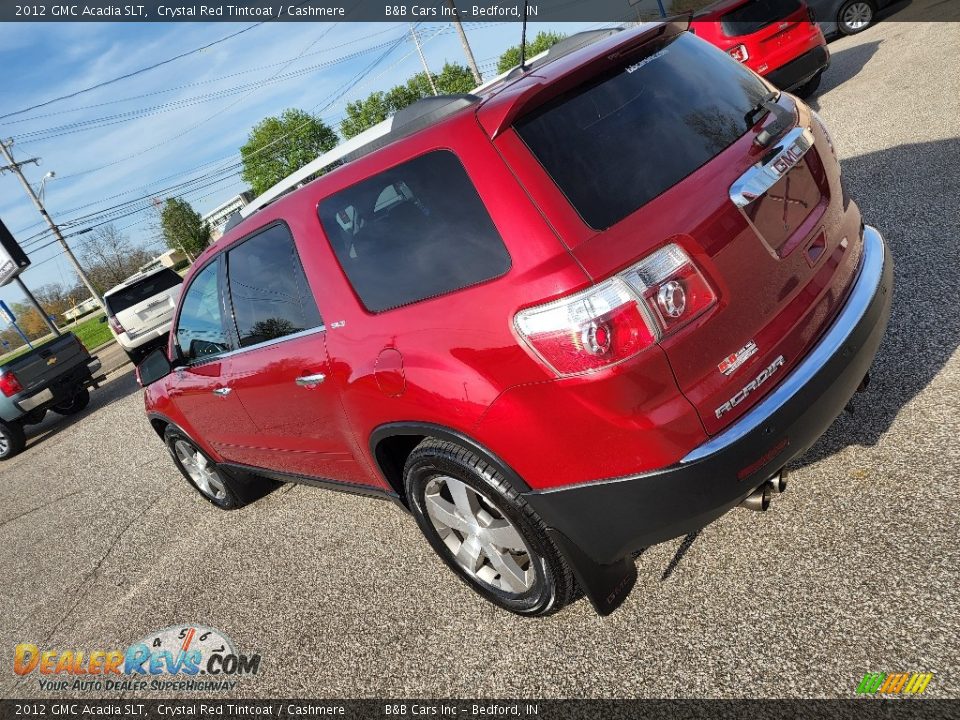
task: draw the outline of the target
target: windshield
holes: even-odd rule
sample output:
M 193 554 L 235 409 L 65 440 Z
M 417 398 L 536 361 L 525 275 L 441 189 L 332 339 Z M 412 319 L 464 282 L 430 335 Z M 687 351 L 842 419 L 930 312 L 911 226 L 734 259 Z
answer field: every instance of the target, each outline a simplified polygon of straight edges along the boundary
M 746 116 L 769 90 L 755 75 L 715 47 L 687 32 L 646 46 L 644 55 L 631 58 L 627 66 L 597 78 L 515 123 L 518 133 L 588 225 L 599 230 L 612 226 L 708 162 L 750 129 Z

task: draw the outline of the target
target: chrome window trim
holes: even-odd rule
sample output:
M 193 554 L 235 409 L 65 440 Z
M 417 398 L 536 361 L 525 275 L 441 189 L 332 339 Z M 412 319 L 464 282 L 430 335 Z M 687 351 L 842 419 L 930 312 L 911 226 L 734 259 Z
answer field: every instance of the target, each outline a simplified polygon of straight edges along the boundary
M 262 342 L 233 350 L 204 359 L 202 362 L 194 363 L 183 367 L 193 367 L 235 356 L 247 352 L 261 349 L 273 346 L 288 341 L 305 337 L 322 332 L 326 332 L 326 324 Z
M 775 154 L 767 160 L 756 163 L 740 176 L 730 187 L 729 196 L 737 207 L 744 208 L 759 198 L 778 182 L 786 173 L 793 169 L 814 145 L 814 137 L 811 128 L 796 127 L 785 135 L 777 145 Z
M 726 430 L 695 449 L 682 458 L 680 465 L 692 463 L 714 454 L 732 445 L 757 428 L 789 401 L 816 375 L 827 361 L 837 353 L 861 320 L 872 302 L 882 279 L 886 252 L 884 242 L 879 232 L 871 226 L 865 226 L 863 234 L 864 247 L 861 268 L 846 304 L 825 335 L 785 380 L 756 406 Z

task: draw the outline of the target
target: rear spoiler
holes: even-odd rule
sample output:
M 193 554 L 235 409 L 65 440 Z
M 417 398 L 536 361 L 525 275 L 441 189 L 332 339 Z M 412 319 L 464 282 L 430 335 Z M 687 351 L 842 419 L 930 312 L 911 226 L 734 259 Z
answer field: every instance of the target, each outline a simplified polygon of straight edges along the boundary
M 643 26 L 635 30 L 618 32 L 593 44 L 586 45 L 557 59 L 550 66 L 552 72 L 559 67 L 562 74 L 549 80 L 538 74 L 536 69 L 501 92 L 478 110 L 478 120 L 489 136 L 495 138 L 512 125 L 517 118 L 569 91 L 608 69 L 621 66 L 627 58 L 652 40 L 674 37 L 689 29 L 690 16 L 686 15 L 655 24 Z

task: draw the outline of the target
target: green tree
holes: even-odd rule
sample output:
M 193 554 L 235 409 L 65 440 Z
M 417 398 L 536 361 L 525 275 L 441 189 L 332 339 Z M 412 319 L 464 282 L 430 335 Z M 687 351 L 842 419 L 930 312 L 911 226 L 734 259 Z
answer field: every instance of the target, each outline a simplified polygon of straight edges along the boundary
M 189 203 L 179 198 L 167 198 L 161 212 L 161 232 L 169 248 L 186 252 L 191 258 L 195 258 L 204 249 L 210 244 L 211 235 L 209 226 L 203 222 L 199 213 L 193 209 Z
M 337 134 L 320 119 L 299 109 L 287 109 L 278 117 L 267 117 L 251 129 L 247 143 L 240 148 L 243 166 L 242 177 L 250 186 L 255 195 L 260 195 L 274 185 L 338 144 Z
M 421 72 L 408 79 L 406 83 L 394 87 L 387 91 L 378 91 L 371 94 L 366 98 L 348 104 L 346 108 L 346 118 L 342 121 L 340 129 L 342 135 L 347 138 L 351 138 L 381 122 L 391 115 L 421 99 L 434 95 L 425 71 Z M 446 63 L 439 74 L 434 73 L 433 78 L 439 94 L 458 94 L 469 93 L 475 86 L 472 74 L 468 68 L 456 63 Z
M 564 33 L 548 32 L 539 32 L 533 41 L 526 43 L 526 58 L 530 58 L 547 50 L 555 44 L 566 37 Z M 499 57 L 497 68 L 497 73 L 501 74 L 520 64 L 520 45 L 509 48 Z

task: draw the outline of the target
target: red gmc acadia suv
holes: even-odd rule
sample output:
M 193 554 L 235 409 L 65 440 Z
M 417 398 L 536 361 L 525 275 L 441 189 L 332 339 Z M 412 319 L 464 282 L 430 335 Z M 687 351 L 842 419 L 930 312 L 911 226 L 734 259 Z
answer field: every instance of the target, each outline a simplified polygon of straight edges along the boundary
M 188 481 L 219 508 L 237 508 L 280 480 L 387 497 L 408 509 L 441 559 L 483 597 L 518 614 L 540 615 L 560 608 L 582 590 L 602 615 L 618 607 L 637 579 L 634 558 L 640 548 L 692 532 L 740 504 L 765 507 L 771 488 L 782 489 L 781 469 L 817 441 L 864 382 L 885 329 L 891 301 L 892 263 L 880 233 L 865 224 L 845 189 L 830 135 L 814 112 L 673 21 L 566 41 L 535 63 L 468 95 L 427 99 L 395 115 L 389 133 L 352 151 L 335 170 L 253 212 L 198 258 L 186 279 L 167 348 L 148 357 L 138 368 L 149 419 Z

